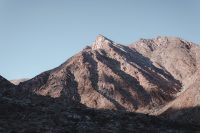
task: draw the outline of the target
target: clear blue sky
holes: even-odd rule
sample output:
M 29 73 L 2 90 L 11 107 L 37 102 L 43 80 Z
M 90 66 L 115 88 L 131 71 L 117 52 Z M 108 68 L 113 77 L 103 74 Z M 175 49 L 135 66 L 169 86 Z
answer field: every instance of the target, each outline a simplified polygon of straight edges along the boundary
M 8 79 L 31 78 L 44 71 L 55 67 L 59 65 L 86 46 L 86 45 L 90 45 L 98 34 L 102 34 L 115 41 L 124 44 L 129 44 L 136 41 L 140 38 L 153 38 L 160 35 L 177 36 L 196 43 L 200 43 L 200 0 L 0 0 L 0 75 L 1 75 Z

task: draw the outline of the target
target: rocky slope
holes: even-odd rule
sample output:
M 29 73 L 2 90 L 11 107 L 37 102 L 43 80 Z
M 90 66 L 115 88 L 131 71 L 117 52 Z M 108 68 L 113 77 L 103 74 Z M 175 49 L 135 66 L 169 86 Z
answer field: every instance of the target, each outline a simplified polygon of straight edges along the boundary
M 53 133 L 88 133 L 88 132 L 95 133 L 133 132 L 190 132 L 199 131 L 200 127 L 197 125 L 191 124 L 172 121 L 165 119 L 138 113 L 132 113 L 124 111 L 120 111 L 95 109 L 88 108 L 79 103 L 67 104 L 64 103 L 62 98 L 53 98 L 45 96 L 32 95 L 28 97 L 17 97 L 14 95 L 5 95 L 0 93 L 1 94 L 0 101 L 0 132 L 3 133 Z M 29 96 L 28 92 L 23 92 L 23 96 L 25 94 Z
M 142 39 L 134 44 L 130 45 L 129 47 L 134 49 L 140 53 L 144 56 L 148 58 L 157 66 L 167 71 L 177 80 L 182 84 L 182 88 L 183 88 L 187 89 L 192 83 L 193 82 L 195 77 L 193 76 L 197 71 L 200 65 L 200 46 L 190 42 L 188 42 L 182 39 L 173 37 L 158 37 L 155 39 Z
M 10 88 L 14 86 L 13 84 L 9 82 L 9 81 L 0 75 L 0 87 L 1 89 Z
M 183 121 L 188 122 L 195 124 L 200 124 L 200 86 L 199 88 L 200 82 L 200 76 L 199 78 L 200 72 L 199 70 L 197 73 L 195 73 L 194 77 L 198 76 L 196 79 L 195 77 L 193 83 L 174 100 L 171 102 L 170 102 L 158 111 L 154 112 L 153 115 L 158 115 L 171 119 L 175 119 L 179 121 Z
M 200 123 L 199 119 L 200 113 L 199 107 L 200 105 L 200 92 L 199 94 L 200 86 L 200 50 L 200 46 L 186 41 L 179 38 L 169 37 L 157 37 L 159 38 L 149 40 L 147 39 L 142 39 L 134 44 L 129 46 L 134 49 L 135 49 L 143 55 L 148 58 L 157 66 L 168 71 L 174 78 L 180 82 L 182 87 L 181 91 L 177 94 L 176 98 L 163 106 L 159 109 L 154 111 L 152 114 L 155 115 L 159 115 L 164 116 L 171 119 L 176 119 L 180 121 L 185 121 L 193 123 Z
M 11 83 L 6 79 L 0 75 L 0 98 L 2 94 L 6 95 L 10 95 L 9 94 L 14 92 L 15 90 L 15 85 Z

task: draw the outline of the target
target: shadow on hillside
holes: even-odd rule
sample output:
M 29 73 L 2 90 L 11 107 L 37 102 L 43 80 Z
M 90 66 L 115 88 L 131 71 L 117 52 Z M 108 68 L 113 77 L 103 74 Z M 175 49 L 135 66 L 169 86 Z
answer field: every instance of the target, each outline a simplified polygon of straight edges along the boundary
M 200 125 L 200 107 L 198 106 L 196 107 L 186 108 L 178 109 L 170 108 L 164 112 L 160 115 L 158 116 L 160 117 L 169 119 L 179 121 L 177 122 L 187 123 L 196 124 Z
M 146 100 L 150 101 L 150 98 L 148 94 L 145 90 L 135 78 L 121 70 L 120 67 L 120 63 L 117 61 L 113 59 L 106 56 L 104 56 L 100 55 L 97 51 L 96 56 L 97 60 L 103 63 L 104 64 L 113 71 L 116 75 L 120 76 L 121 79 L 126 82 L 126 86 L 131 87 L 134 85 L 137 89 L 134 90 L 138 95 L 139 98 L 144 101 Z M 114 84 L 116 84 L 116 88 L 120 93 L 121 94 L 125 97 L 129 97 L 129 98 L 133 104 L 133 105 L 136 109 L 138 105 L 138 101 L 133 98 L 130 93 L 130 92 L 122 88 L 124 87 L 118 83 L 113 79 L 112 82 Z M 107 81 L 106 79 L 105 81 Z
M 73 103 L 63 104 L 63 98 L 53 98 L 45 96 L 32 95 L 31 97 L 22 99 L 13 98 L 12 96 L 8 97 L 4 96 L 0 97 L 0 108 L 1 106 L 0 115 L 0 132 L 18 132 L 22 133 L 29 132 L 53 132 L 57 133 L 64 132 L 132 132 L 137 131 L 144 132 L 185 131 L 200 131 L 200 126 L 188 123 L 178 122 L 173 121 L 165 119 L 162 117 L 157 117 L 139 113 L 132 113 L 124 111 L 119 111 L 98 109 L 94 109 L 88 108 L 83 105 L 79 103 Z M 193 111 L 193 109 L 186 109 L 189 111 Z
M 179 91 L 180 88 L 181 90 L 182 84 L 181 85 L 180 81 L 177 80 L 166 70 L 161 69 L 155 66 L 152 61 L 148 58 L 144 56 L 135 50 L 125 46 L 120 45 L 124 50 L 121 49 L 114 45 L 109 46 L 116 52 L 124 58 L 131 65 L 136 68 L 138 68 L 138 70 L 142 72 L 143 76 L 149 80 L 147 81 L 149 81 L 154 84 L 160 89 L 162 89 L 163 90 L 159 92 L 165 92 L 158 94 L 162 97 L 166 97 L 165 93 L 166 94 L 173 94 Z M 170 100 L 174 98 L 172 95 L 168 95 L 166 99 Z M 153 90 L 155 91 L 151 91 L 151 93 L 155 94 L 159 91 L 157 90 Z
M 92 86 L 94 89 L 96 91 L 103 96 L 112 103 L 113 103 L 114 106 L 115 104 L 116 109 L 122 110 L 126 110 L 125 109 L 120 103 L 110 96 L 107 95 L 100 90 L 98 86 L 99 77 L 97 69 L 98 69 L 97 67 L 97 63 L 89 54 L 85 52 L 84 54 L 83 52 L 84 61 L 89 63 L 91 65 L 87 67 L 89 68 L 88 69 L 90 73 L 90 80 L 92 84 Z
M 72 72 L 68 70 L 69 71 L 65 73 L 67 73 L 67 78 L 63 80 L 64 79 L 60 79 L 60 81 L 64 81 L 63 86 L 63 88 L 61 92 L 61 96 L 59 97 L 64 98 L 62 99 L 68 102 L 73 101 L 80 102 L 81 100 L 81 98 L 78 92 L 78 84 L 73 73 Z
M 181 83 L 177 80 L 168 72 L 158 68 L 154 66 L 150 59 L 142 55 L 135 50 L 124 46 L 121 47 L 127 51 L 129 51 L 127 53 L 113 45 L 109 46 L 121 56 L 125 58 L 132 66 L 138 68 L 144 75 L 148 80 L 149 81 L 156 85 L 159 89 L 163 89 L 161 90 L 152 90 L 151 93 L 152 97 L 154 95 L 159 98 L 160 104 L 164 100 L 168 101 L 174 98 L 170 94 L 176 93 L 181 87 Z M 122 104 L 113 97 L 113 96 L 102 91 L 103 88 L 99 88 L 98 84 L 99 78 L 98 69 L 98 65 L 97 61 L 102 63 L 104 64 L 109 68 L 117 75 L 126 82 L 125 88 L 132 88 L 134 84 L 135 89 L 132 91 L 135 91 L 138 97 L 141 101 L 143 101 L 141 104 L 145 104 L 146 105 L 150 103 L 146 101 L 150 101 L 152 100 L 149 93 L 147 93 L 145 89 L 141 86 L 137 79 L 126 73 L 120 69 L 120 62 L 111 58 L 105 55 L 107 54 L 102 50 L 102 54 L 100 54 L 97 50 L 93 53 L 83 52 L 82 55 L 84 59 L 84 62 L 89 64 L 87 68 L 90 74 L 89 77 L 92 84 L 92 86 L 98 93 L 102 95 L 108 100 L 114 104 L 116 108 L 121 110 L 125 110 L 125 109 Z M 128 90 L 124 89 L 122 85 L 110 77 L 105 74 L 104 77 L 108 79 L 105 81 L 115 85 L 115 91 L 119 92 L 122 96 L 126 98 L 125 100 L 131 103 L 134 108 L 137 109 L 137 108 L 140 104 L 133 96 L 132 95 Z M 160 74 L 164 76 L 162 76 L 158 75 Z M 131 63 L 134 62 L 135 64 Z
M 50 75 L 51 70 L 43 72 L 40 74 L 39 74 L 33 78 L 21 83 L 19 83 L 18 88 L 21 88 L 25 90 L 29 89 L 30 90 L 34 90 L 35 88 L 39 88 L 47 83 L 48 80 Z

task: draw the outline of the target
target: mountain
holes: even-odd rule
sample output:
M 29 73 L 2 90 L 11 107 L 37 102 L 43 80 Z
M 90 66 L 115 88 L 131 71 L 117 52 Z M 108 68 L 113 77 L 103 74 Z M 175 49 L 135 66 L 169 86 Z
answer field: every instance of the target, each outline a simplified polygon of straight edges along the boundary
M 7 110 L 17 108 L 16 112 L 20 112 L 24 109 L 27 114 L 33 114 L 30 118 L 36 118 L 33 123 L 24 123 L 23 127 L 34 124 L 43 119 L 47 125 L 49 131 L 52 123 L 56 124 L 56 129 L 64 128 L 60 125 L 65 125 L 73 133 L 72 129 L 79 131 L 83 131 L 83 127 L 90 129 L 88 125 L 93 125 L 95 130 L 103 127 L 101 131 L 110 132 L 116 132 L 124 130 L 128 132 L 139 131 L 145 131 L 145 121 L 149 125 L 146 129 L 153 132 L 168 131 L 173 131 L 200 130 L 200 101 L 200 85 L 200 46 L 177 37 L 159 37 L 152 39 L 141 39 L 134 43 L 127 46 L 117 43 L 99 34 L 91 46 L 88 46 L 56 68 L 44 72 L 31 79 L 21 82 L 17 86 L 0 76 L 0 106 Z M 8 119 L 15 124 L 18 121 L 11 121 L 17 116 L 11 112 L 3 112 L 5 115 L 2 120 Z M 59 117 L 51 123 L 46 120 L 50 117 Z M 77 110 L 83 111 L 77 115 Z M 125 128 L 120 128 L 115 125 L 119 125 Z M 19 113 L 21 118 L 23 115 Z M 103 124 L 107 122 L 107 126 Z M 77 124 L 82 126 L 74 126 Z M 66 118 L 66 121 L 61 118 Z M 83 125 L 80 124 L 83 120 Z M 113 121 L 116 121 L 113 126 Z M 130 129 L 129 125 L 133 126 Z M 138 124 L 132 123 L 133 121 Z M 15 125 L 16 129 L 19 128 Z M 46 114 L 44 118 L 43 114 Z M 88 115 L 88 118 L 84 115 Z M 9 117 L 7 116 L 13 114 Z
M 10 88 L 14 86 L 13 84 L 6 79 L 0 75 L 0 88 L 2 89 L 6 88 Z
M 194 83 L 193 77 L 194 78 L 198 77 L 198 73 L 194 76 L 200 64 L 199 58 L 200 60 L 199 46 L 179 38 L 171 37 L 159 37 L 155 39 L 142 39 L 135 43 L 128 46 L 124 46 L 116 43 L 101 35 L 99 35 L 91 46 L 87 47 L 80 52 L 69 59 L 57 68 L 45 72 L 39 75 L 34 78 L 20 84 L 20 87 L 40 95 L 55 97 L 59 97 L 64 96 L 66 102 L 76 101 L 80 102 L 88 107 L 94 108 L 113 109 L 142 112 L 148 113 L 153 112 L 163 106 L 177 98 L 181 93 Z
M 156 65 L 148 58 L 144 56 L 132 47 L 124 46 L 116 43 L 101 35 L 99 35 L 91 47 L 86 48 L 55 69 L 42 73 L 34 78 L 20 84 L 20 87 L 40 95 L 55 97 L 59 97 L 64 96 L 67 102 L 76 101 L 80 102 L 88 107 L 92 108 L 115 109 L 131 111 L 146 112 L 157 109 L 159 106 L 167 103 L 175 98 L 177 93 L 181 91 L 182 86 L 180 81 L 174 78 L 170 72 Z
M 29 80 L 26 78 L 24 78 L 22 79 L 11 80 L 9 81 L 15 85 L 18 85 L 19 83 Z
M 0 75 L 0 97 L 3 95 L 1 94 L 5 95 L 9 95 L 14 92 L 15 86 L 14 84 L 13 84 L 9 81 Z
M 200 123 L 199 119 L 200 113 L 200 92 L 199 94 L 200 86 L 200 50 L 200 46 L 195 44 L 191 42 L 188 42 L 182 39 L 173 37 L 159 37 L 155 39 L 142 39 L 134 44 L 130 45 L 130 47 L 135 49 L 143 55 L 148 58 L 157 66 L 167 71 L 177 80 L 181 83 L 181 91 L 177 95 L 175 99 L 164 105 L 164 107 L 161 107 L 159 111 L 157 110 L 152 113 L 154 115 L 158 115 L 166 117 L 171 119 L 175 119 L 181 121 L 190 122 L 195 124 Z
M 195 77 L 193 76 L 197 71 L 200 65 L 200 46 L 184 40 L 179 38 L 171 37 L 159 37 L 155 39 L 142 39 L 134 44 L 130 45 L 131 48 L 135 49 L 144 56 L 148 58 L 157 66 L 167 71 L 177 80 L 182 84 L 182 88 L 186 89 L 191 85 L 194 80 Z

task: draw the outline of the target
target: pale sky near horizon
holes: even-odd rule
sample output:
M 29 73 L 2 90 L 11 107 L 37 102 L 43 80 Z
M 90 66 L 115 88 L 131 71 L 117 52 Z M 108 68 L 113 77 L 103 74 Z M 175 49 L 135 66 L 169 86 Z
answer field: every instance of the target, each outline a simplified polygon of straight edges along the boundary
M 0 75 L 8 79 L 31 78 L 42 72 L 58 66 L 70 57 L 79 51 L 87 45 L 90 45 L 98 34 L 102 34 L 112 40 L 126 45 L 134 42 L 142 38 L 154 38 L 158 36 L 176 36 L 192 42 L 200 44 L 200 0 L 0 0 Z

